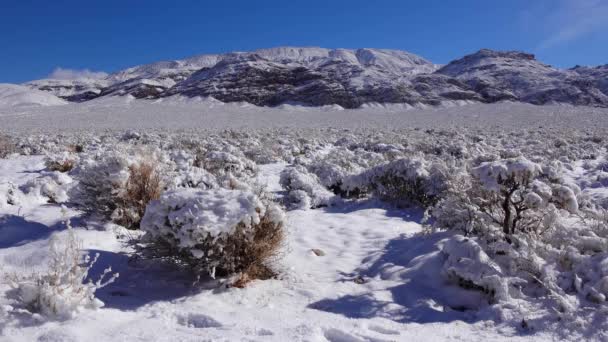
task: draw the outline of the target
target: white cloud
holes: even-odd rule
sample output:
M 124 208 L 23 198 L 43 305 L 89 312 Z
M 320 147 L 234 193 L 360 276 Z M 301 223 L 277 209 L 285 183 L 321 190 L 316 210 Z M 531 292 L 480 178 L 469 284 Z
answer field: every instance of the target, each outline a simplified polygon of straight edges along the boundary
M 83 69 L 79 70 L 75 69 L 68 69 L 57 67 L 47 78 L 55 79 L 59 79 L 72 80 L 85 78 L 94 79 L 100 79 L 106 77 L 108 74 L 104 72 L 94 71 L 87 69 Z
M 601 30 L 608 29 L 608 0 L 552 0 L 549 8 L 546 8 L 547 12 L 540 21 L 544 28 L 549 32 L 546 38 L 541 41 L 538 47 L 540 49 L 546 49 L 573 41 L 581 37 Z M 539 12 L 537 19 L 543 17 Z

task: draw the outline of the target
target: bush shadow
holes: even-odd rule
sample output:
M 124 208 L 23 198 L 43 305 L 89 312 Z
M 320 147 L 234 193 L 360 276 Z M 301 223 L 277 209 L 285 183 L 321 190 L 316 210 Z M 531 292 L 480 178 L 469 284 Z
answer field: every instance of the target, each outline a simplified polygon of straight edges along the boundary
M 97 261 L 89 271 L 88 280 L 97 282 L 106 269 L 111 265 L 111 272 L 105 276 L 107 280 L 111 274 L 119 273 L 119 277 L 115 281 L 96 291 L 96 297 L 105 303 L 105 307 L 123 310 L 135 310 L 143 306 L 160 301 L 170 301 L 199 293 L 203 290 L 217 287 L 217 283 L 208 278 L 198 281 L 194 274 L 169 263 L 156 260 L 143 260 L 135 258 L 128 254 L 97 250 L 87 250 L 92 258 L 99 253 Z
M 439 233 L 431 235 L 403 235 L 388 242 L 380 252 L 365 259 L 362 266 L 350 274 L 343 274 L 343 281 L 359 280 L 363 287 L 367 283 L 384 280 L 398 281 L 398 285 L 385 288 L 391 295 L 391 300 L 375 298 L 373 290 L 357 295 L 347 295 L 333 299 L 324 299 L 311 304 L 308 308 L 339 314 L 349 318 L 368 318 L 381 317 L 401 323 L 446 323 L 457 321 L 473 323 L 482 319 L 477 313 L 478 307 L 469 307 L 460 303 L 477 303 L 483 307 L 486 303 L 483 294 L 467 290 L 445 283 L 439 275 L 444 260 L 437 247 L 437 242 L 447 237 L 449 233 Z

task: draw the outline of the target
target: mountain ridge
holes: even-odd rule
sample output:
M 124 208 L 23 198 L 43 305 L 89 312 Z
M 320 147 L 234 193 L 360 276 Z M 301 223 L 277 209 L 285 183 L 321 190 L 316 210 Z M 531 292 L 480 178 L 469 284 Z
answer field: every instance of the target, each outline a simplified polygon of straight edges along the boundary
M 444 101 L 462 100 L 489 103 L 507 100 L 540 105 L 554 103 L 608 107 L 608 65 L 593 67 L 577 67 L 569 69 L 559 69 L 538 61 L 533 54 L 519 51 L 498 51 L 483 49 L 441 66 L 409 52 L 398 50 L 362 48 L 358 49 L 330 49 L 315 47 L 292 47 L 288 46 L 244 52 L 200 55 L 179 60 L 163 61 L 131 67 L 111 74 L 102 79 L 63 80 L 45 79 L 28 82 L 23 85 L 38 90 L 45 91 L 69 101 L 80 102 L 104 96 L 132 96 L 136 98 L 153 99 L 177 95 L 189 97 L 211 97 L 224 102 L 247 102 L 262 106 L 275 106 L 285 103 L 299 103 L 312 106 L 337 105 L 347 108 L 356 108 L 365 103 L 399 103 L 437 105 Z

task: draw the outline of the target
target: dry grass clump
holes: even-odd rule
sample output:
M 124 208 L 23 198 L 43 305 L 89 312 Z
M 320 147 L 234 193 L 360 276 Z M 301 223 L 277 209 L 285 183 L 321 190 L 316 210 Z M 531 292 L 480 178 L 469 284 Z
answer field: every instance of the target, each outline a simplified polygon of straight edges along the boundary
M 268 266 L 269 262 L 277 257 L 280 249 L 284 240 L 284 236 L 283 223 L 277 223 L 270 220 L 265 215 L 259 224 L 253 227 L 253 238 L 249 239 L 242 228 L 237 228 L 237 234 L 228 238 L 226 242 L 227 249 L 225 253 L 232 255 L 239 261 L 239 265 L 230 271 L 240 273 L 239 277 L 233 282 L 232 286 L 241 288 L 247 285 L 250 281 L 258 279 L 263 280 L 269 279 L 276 276 L 275 271 Z
M 0 158 L 5 158 L 9 155 L 13 153 L 17 152 L 17 147 L 14 142 L 10 139 L 10 137 L 0 134 Z
M 46 167 L 51 171 L 58 171 L 63 173 L 71 171 L 74 167 L 75 165 L 75 161 L 70 159 L 67 159 L 63 160 L 48 160 L 46 163 Z
M 139 228 L 139 224 L 145 212 L 146 207 L 150 201 L 158 199 L 162 193 L 163 187 L 161 176 L 154 165 L 149 162 L 141 162 L 138 164 L 134 164 L 129 167 L 129 177 L 125 185 L 125 188 L 119 199 L 117 211 L 114 216 L 116 222 L 128 228 L 135 229 Z

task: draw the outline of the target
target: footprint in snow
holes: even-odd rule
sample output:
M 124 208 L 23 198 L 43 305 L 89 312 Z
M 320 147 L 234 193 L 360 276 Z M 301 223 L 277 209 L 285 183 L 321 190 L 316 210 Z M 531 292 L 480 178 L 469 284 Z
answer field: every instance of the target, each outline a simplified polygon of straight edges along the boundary
M 371 325 L 373 326 L 369 326 L 369 330 L 385 335 L 398 335 L 400 334 L 399 331 L 394 330 L 390 329 L 377 325 Z
M 222 327 L 221 323 L 209 316 L 202 314 L 191 313 L 187 315 L 178 316 L 177 319 L 178 324 L 188 327 L 199 328 L 217 328 Z
M 379 338 L 368 336 L 357 336 L 335 328 L 327 329 L 324 333 L 325 338 L 330 342 L 392 342 L 397 340 L 392 339 L 388 339 Z M 370 329 L 370 330 L 387 335 L 387 333 L 383 333 L 375 329 Z

